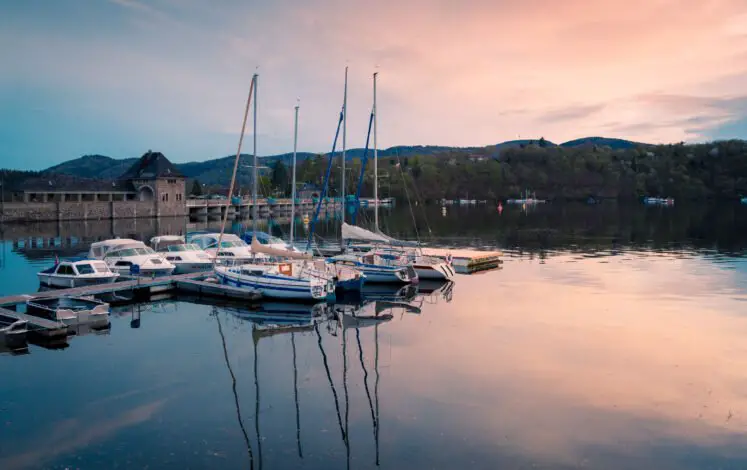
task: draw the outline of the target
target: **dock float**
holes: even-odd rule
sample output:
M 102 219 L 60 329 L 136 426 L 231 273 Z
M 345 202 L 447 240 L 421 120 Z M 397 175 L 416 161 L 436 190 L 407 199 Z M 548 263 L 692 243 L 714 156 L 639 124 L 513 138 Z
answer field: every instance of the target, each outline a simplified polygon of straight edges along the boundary
M 452 264 L 456 272 L 462 274 L 470 274 L 475 272 L 497 268 L 502 262 L 501 257 L 504 253 L 497 251 L 485 251 L 456 248 L 439 248 L 423 247 L 422 251 L 424 255 L 440 258 L 445 260 L 449 255 L 452 257 Z
M 14 311 L 0 307 L 0 317 L 15 320 L 22 320 L 27 322 L 29 330 L 46 337 L 63 337 L 68 335 L 68 326 L 63 323 Z
M 256 290 L 252 290 L 198 280 L 185 279 L 176 281 L 176 287 L 178 292 L 186 292 L 203 296 L 227 298 L 239 300 L 256 301 L 261 298 L 261 293 Z

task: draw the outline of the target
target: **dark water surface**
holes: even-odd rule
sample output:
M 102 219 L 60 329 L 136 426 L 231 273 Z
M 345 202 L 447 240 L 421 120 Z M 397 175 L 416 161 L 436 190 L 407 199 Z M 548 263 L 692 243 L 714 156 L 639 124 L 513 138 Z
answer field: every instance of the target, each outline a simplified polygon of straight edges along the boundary
M 290 330 L 270 331 L 262 321 L 267 315 L 294 307 L 270 302 L 252 310 L 242 305 L 210 305 L 177 298 L 115 309 L 110 330 L 73 336 L 65 349 L 54 350 L 32 345 L 25 355 L 0 354 L 0 469 L 79 468 L 162 468 L 451 469 L 456 468 L 747 469 L 747 233 L 747 206 L 647 208 L 603 205 L 542 206 L 528 212 L 509 207 L 500 215 L 491 207 L 415 210 L 421 237 L 426 239 L 430 229 L 440 244 L 500 248 L 507 254 L 502 269 L 457 278 L 454 287 L 428 284 L 412 290 L 374 289 L 364 302 L 317 307 L 320 321 Z M 55 249 L 65 254 L 86 250 L 89 241 L 115 235 L 145 237 L 202 228 L 202 224 L 166 221 L 90 221 L 86 223 L 3 227 L 1 296 L 37 290 L 36 272 L 52 264 Z M 412 213 L 401 207 L 384 216 L 382 225 L 391 233 L 413 238 Z M 371 325 L 335 321 L 334 311 L 370 313 L 375 309 L 392 315 L 392 320 Z

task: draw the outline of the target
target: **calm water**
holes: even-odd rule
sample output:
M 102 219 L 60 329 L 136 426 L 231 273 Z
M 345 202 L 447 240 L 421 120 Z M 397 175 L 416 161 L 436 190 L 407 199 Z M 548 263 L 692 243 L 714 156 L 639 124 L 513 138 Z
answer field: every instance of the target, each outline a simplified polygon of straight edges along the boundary
M 548 205 L 526 213 L 509 207 L 500 215 L 492 208 L 414 211 L 423 239 L 430 229 L 442 244 L 502 248 L 507 256 L 501 269 L 458 278 L 454 287 L 427 285 L 416 291 L 370 291 L 365 306 L 353 303 L 317 308 L 328 320 L 273 334 L 261 323 L 264 316 L 290 307 L 269 302 L 252 311 L 240 305 L 215 306 L 174 299 L 116 309 L 110 331 L 74 336 L 67 348 L 54 350 L 32 345 L 26 355 L 0 354 L 0 469 L 88 468 L 301 468 L 312 469 L 359 468 L 448 469 L 456 468 L 747 469 L 747 285 L 747 207 L 646 209 L 640 207 Z M 79 252 L 93 239 L 130 235 L 149 236 L 203 227 L 182 221 L 99 222 L 4 227 L 0 295 L 37 290 L 35 272 L 51 264 L 54 251 Z M 341 324 L 331 319 L 334 309 L 370 313 L 375 309 L 392 314 L 391 320 L 373 325 Z M 400 208 L 384 216 L 383 225 L 392 233 L 413 237 L 410 210 Z

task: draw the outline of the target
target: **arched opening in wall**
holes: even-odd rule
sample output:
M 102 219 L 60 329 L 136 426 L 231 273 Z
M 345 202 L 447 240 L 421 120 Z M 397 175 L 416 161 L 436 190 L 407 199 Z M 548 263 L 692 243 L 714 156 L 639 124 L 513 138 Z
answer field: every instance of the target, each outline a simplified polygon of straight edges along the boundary
M 139 201 L 153 201 L 155 196 L 154 193 L 153 189 L 149 186 L 143 186 L 139 188 L 138 193 L 138 197 Z

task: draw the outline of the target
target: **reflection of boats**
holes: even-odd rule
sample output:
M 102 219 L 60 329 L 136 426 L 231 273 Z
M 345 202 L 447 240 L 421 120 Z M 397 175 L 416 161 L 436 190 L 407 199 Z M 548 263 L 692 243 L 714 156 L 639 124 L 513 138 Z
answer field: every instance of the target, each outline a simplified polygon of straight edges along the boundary
M 52 287 L 69 288 L 100 284 L 110 283 L 115 281 L 119 277 L 119 273 L 113 272 L 106 263 L 102 261 L 79 258 L 80 259 L 61 260 L 52 267 L 37 273 L 41 285 Z
M 317 319 L 324 316 L 327 310 L 327 303 L 303 304 L 287 302 L 264 302 L 259 304 L 257 309 L 250 309 L 233 306 L 225 306 L 220 308 L 235 317 L 252 322 L 254 332 L 261 336 L 268 336 L 282 332 L 301 331 L 312 328 Z
M 672 198 L 649 197 L 644 197 L 643 200 L 644 204 L 649 205 L 662 205 L 669 206 L 674 205 L 674 199 Z
M 64 296 L 54 298 L 27 300 L 26 305 L 28 314 L 48 319 L 65 323 L 67 325 L 75 325 L 81 323 L 108 323 L 109 304 L 87 297 Z

